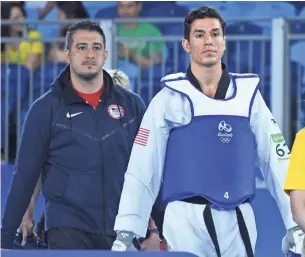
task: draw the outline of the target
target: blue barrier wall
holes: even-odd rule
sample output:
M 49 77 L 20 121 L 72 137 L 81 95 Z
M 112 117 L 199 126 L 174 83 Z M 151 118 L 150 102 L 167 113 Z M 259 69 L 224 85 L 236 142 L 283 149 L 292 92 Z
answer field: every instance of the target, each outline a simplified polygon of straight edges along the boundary
M 74 251 L 44 251 L 42 252 L 37 250 L 35 251 L 25 251 L 27 250 L 19 251 L 21 250 L 15 251 L 7 251 L 7 250 L 2 252 L 2 257 L 41 257 L 42 255 L 45 257 L 102 257 L 140 257 L 157 257 L 155 256 L 162 257 L 194 257 L 196 256 L 188 253 L 177 253 L 161 252 L 156 254 L 155 252 L 136 252 L 138 253 L 130 252 L 122 252 L 100 251 L 87 251 L 85 252 L 80 250 Z

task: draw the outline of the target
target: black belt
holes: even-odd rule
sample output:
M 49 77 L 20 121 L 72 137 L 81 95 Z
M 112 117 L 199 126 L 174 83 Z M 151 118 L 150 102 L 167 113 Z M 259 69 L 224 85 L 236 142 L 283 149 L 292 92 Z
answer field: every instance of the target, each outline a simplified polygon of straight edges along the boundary
M 193 196 L 195 197 L 186 198 L 182 200 L 181 201 L 189 203 L 196 204 L 206 205 L 211 203 L 210 201 L 203 197 L 199 196 Z M 247 203 L 249 202 L 249 198 L 248 198 L 242 203 Z
M 182 201 L 195 204 L 202 204 L 206 205 L 206 207 L 203 213 L 203 217 L 209 234 L 214 245 L 217 255 L 217 257 L 221 257 L 220 249 L 217 237 L 217 235 L 211 211 L 211 203 L 206 199 L 202 197 L 196 197 L 198 196 L 194 197 L 193 197 L 182 200 Z M 249 235 L 248 230 L 241 211 L 239 207 L 237 207 L 236 210 L 237 219 L 241 237 L 245 246 L 246 252 L 248 257 L 254 257 L 254 253 L 253 252 Z M 244 203 L 249 202 L 248 198 Z

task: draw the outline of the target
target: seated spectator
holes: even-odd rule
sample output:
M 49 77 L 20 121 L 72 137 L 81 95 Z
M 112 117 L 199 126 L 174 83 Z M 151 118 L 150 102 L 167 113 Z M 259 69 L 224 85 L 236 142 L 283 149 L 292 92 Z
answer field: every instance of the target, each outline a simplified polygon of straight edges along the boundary
M 3 25 L 2 23 L 1 28 L 1 37 L 21 38 L 20 42 L 5 43 L 1 43 L 1 63 L 10 62 L 8 63 L 16 64 L 21 63 L 19 64 L 26 66 L 29 70 L 34 70 L 40 65 L 42 53 L 44 48 L 43 44 L 40 40 L 41 36 L 39 32 L 35 30 L 29 29 L 28 26 L 21 24 Z M 19 21 L 24 21 L 26 18 L 26 13 L 23 5 L 18 2 L 8 2 L 1 4 L 1 14 L 2 20 Z M 38 39 L 38 41 L 31 42 L 21 39 L 23 38 Z
M 89 15 L 81 2 L 67 2 L 64 1 L 60 2 L 47 2 L 45 7 L 40 11 L 40 18 L 45 16 L 55 5 L 58 9 L 58 20 L 63 21 L 73 19 L 88 19 Z M 59 42 L 61 43 L 52 44 L 49 50 L 48 57 L 47 57 L 49 61 L 58 62 L 65 62 L 65 47 L 64 42 Z M 68 28 L 71 24 L 66 23 L 61 25 L 60 31 L 59 33 L 59 37 L 65 37 Z
M 44 7 L 39 10 L 39 19 L 43 19 L 54 7 L 57 7 L 59 11 L 61 11 L 65 13 L 69 16 L 76 16 L 79 18 L 83 19 L 87 19 L 89 16 L 86 10 L 81 1 L 47 1 Z M 72 19 L 74 17 L 68 17 L 68 19 Z
M 48 61 L 61 63 L 64 62 L 65 62 L 65 43 L 63 42 L 59 42 L 57 43 L 53 43 L 48 46 L 50 47 L 48 50 L 47 57 Z M 64 37 L 66 32 L 68 28 L 65 26 L 60 30 L 59 35 L 60 38 Z
M 161 64 L 162 60 L 162 56 L 164 49 L 164 42 L 147 42 L 140 40 L 136 40 L 137 37 L 159 37 L 163 35 L 158 28 L 153 25 L 149 23 L 134 23 L 129 23 L 119 24 L 119 36 L 124 37 L 134 37 L 135 40 L 133 41 L 120 42 L 119 47 L 119 55 L 120 59 L 127 59 L 135 63 L 140 66 L 142 70 L 149 68 L 152 64 Z M 138 18 L 142 7 L 142 3 L 138 1 L 118 1 L 118 13 L 121 18 L 129 18 L 133 19 Z

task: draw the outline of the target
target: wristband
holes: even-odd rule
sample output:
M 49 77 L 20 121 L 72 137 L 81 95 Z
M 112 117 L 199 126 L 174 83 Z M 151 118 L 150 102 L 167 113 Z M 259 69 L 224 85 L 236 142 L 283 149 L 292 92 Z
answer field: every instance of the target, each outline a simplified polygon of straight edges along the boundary
M 159 232 L 158 228 L 154 228 L 156 229 L 149 229 L 150 234 L 151 233 L 154 233 L 160 236 L 160 232 Z

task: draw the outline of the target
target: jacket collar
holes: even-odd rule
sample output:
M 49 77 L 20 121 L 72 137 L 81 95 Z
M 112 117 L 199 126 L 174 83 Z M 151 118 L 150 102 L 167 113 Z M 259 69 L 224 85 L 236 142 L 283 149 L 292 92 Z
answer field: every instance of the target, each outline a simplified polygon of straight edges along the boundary
M 225 93 L 226 93 L 231 81 L 230 75 L 225 64 L 223 62 L 222 65 L 222 71 L 223 69 L 222 75 L 219 82 L 217 90 L 215 95 L 215 99 L 225 99 Z M 191 69 L 190 64 L 189 66 L 186 73 L 189 81 L 195 88 L 201 92 L 202 92 L 200 85 L 198 81 L 192 72 Z
M 63 99 L 65 104 L 68 105 L 78 103 L 86 103 L 84 99 L 80 97 L 74 89 L 71 82 L 70 73 L 70 65 L 68 65 L 60 75 L 52 86 L 61 88 L 62 92 Z M 110 75 L 104 70 L 103 71 L 103 83 L 104 91 L 102 95 L 101 96 L 101 100 L 107 97 L 112 93 L 113 89 L 113 81 Z

